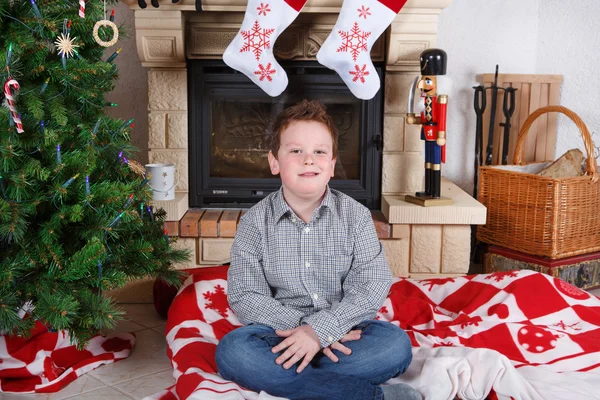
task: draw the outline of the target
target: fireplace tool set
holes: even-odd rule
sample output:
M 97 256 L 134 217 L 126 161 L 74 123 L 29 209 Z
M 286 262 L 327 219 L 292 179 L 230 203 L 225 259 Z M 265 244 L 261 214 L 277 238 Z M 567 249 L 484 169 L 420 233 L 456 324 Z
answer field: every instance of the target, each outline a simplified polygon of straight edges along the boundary
M 476 125 L 474 186 L 473 197 L 478 198 L 479 167 L 485 165 L 491 165 L 493 157 L 494 131 L 496 119 L 497 99 L 499 90 L 504 90 L 504 97 L 502 109 L 505 121 L 498 126 L 503 127 L 502 148 L 500 162 L 505 166 L 508 161 L 508 148 L 511 124 L 510 119 L 512 118 L 515 108 L 515 93 L 517 89 L 510 87 L 497 87 L 499 65 L 496 66 L 493 84 L 489 88 L 482 85 L 473 87 L 474 91 L 474 108 L 476 116 Z M 472 260 L 477 263 L 481 262 L 484 251 L 481 244 L 476 239 L 476 233 L 477 225 L 472 226 L 471 241 L 471 250 Z M 487 97 L 487 90 L 491 91 L 491 105 L 487 141 L 484 161 L 483 142 L 483 116 L 486 109 Z
M 501 163 L 506 166 L 508 159 L 508 149 L 510 130 L 511 126 L 510 119 L 512 118 L 515 108 L 515 93 L 517 89 L 510 87 L 505 88 L 497 86 L 499 65 L 496 65 L 494 82 L 489 88 L 482 85 L 474 87 L 474 108 L 476 116 L 475 167 L 473 197 L 477 199 L 478 189 L 479 166 L 492 164 L 493 155 L 494 135 L 494 131 L 496 120 L 496 114 L 498 93 L 500 90 L 504 91 L 504 99 L 502 108 L 505 121 L 499 124 L 503 128 Z M 487 137 L 488 139 L 485 151 L 485 161 L 483 158 L 483 116 L 486 109 L 486 92 L 488 89 L 491 93 L 491 104 L 488 133 Z

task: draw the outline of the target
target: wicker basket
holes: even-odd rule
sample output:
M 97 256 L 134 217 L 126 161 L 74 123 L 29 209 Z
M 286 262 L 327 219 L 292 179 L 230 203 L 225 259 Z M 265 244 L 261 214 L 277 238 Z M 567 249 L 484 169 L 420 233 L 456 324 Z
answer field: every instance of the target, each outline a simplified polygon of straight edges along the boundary
M 526 253 L 556 259 L 600 250 L 600 185 L 592 140 L 589 131 L 579 116 L 567 108 L 560 106 L 549 106 L 538 109 L 529 116 L 520 131 L 514 155 L 514 164 L 523 166 L 522 156 L 525 139 L 531 125 L 540 115 L 550 112 L 560 112 L 569 117 L 580 129 L 587 153 L 586 172 L 584 176 L 568 178 L 556 178 L 544 177 L 531 173 L 519 172 L 516 166 L 492 166 L 480 167 L 480 176 L 479 201 L 487 207 L 487 225 L 478 227 L 477 237 L 480 241 L 505 247 Z M 527 164 L 525 168 L 537 167 L 533 164 Z

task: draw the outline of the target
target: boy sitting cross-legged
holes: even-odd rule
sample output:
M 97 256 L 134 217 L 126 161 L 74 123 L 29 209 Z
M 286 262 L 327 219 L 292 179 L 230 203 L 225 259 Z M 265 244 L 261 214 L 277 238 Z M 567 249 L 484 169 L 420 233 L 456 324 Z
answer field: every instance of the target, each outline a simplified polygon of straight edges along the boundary
M 231 308 L 245 326 L 232 331 L 221 340 L 215 353 L 220 375 L 246 388 L 292 399 L 363 400 L 422 399 L 418 392 L 406 384 L 380 385 L 406 370 L 412 359 L 410 339 L 404 331 L 390 323 L 373 319 L 387 296 L 391 283 L 391 273 L 368 209 L 343 193 L 329 188 L 328 183 L 334 172 L 338 147 L 337 130 L 322 104 L 305 100 L 281 112 L 275 123 L 271 148 L 268 157 L 271 173 L 281 175 L 282 187 L 251 208 L 240 221 L 231 253 L 231 263 L 228 275 L 228 297 Z

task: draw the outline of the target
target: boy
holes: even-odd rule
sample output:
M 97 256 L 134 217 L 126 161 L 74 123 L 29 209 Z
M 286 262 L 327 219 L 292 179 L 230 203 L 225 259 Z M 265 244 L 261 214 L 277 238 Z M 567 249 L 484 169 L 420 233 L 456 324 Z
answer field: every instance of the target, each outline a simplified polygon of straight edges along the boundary
M 241 219 L 231 252 L 231 264 L 228 276 L 228 299 L 232 309 L 244 326 L 229 333 L 218 343 L 216 360 L 220 375 L 250 389 L 292 399 L 365 400 L 422 399 L 418 392 L 404 384 L 378 386 L 391 378 L 404 372 L 412 360 L 411 344 L 407 334 L 395 325 L 373 319 L 387 296 L 391 283 L 391 273 L 368 209 L 344 194 L 327 186 L 334 172 L 338 148 L 337 130 L 322 104 L 305 100 L 281 112 L 275 123 L 271 147 L 268 157 L 271 173 L 281 175 L 282 188 L 263 199 Z

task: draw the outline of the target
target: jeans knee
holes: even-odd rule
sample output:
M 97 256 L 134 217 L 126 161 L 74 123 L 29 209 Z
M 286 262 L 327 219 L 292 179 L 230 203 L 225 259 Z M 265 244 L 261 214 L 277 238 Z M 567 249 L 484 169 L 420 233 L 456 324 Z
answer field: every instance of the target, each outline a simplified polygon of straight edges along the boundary
M 225 379 L 230 380 L 231 375 L 230 374 L 229 367 L 233 365 L 230 358 L 235 356 L 236 350 L 228 345 L 231 343 L 233 343 L 226 339 L 227 336 L 224 336 L 218 344 L 216 349 L 215 356 L 215 360 L 219 374 Z
M 276 355 L 271 352 L 271 346 L 262 336 L 271 334 L 267 332 L 258 332 L 249 330 L 243 334 L 227 334 L 218 344 L 215 355 L 218 372 L 224 379 L 235 382 L 245 388 L 259 392 L 263 390 L 273 394 L 282 388 L 294 383 L 297 378 L 297 374 L 294 368 L 287 370 L 275 363 Z
M 406 332 L 400 328 L 393 326 L 396 328 L 391 336 L 392 345 L 398 350 L 407 349 L 411 349 L 412 345 L 410 338 Z
M 275 363 L 276 355 L 271 352 L 271 345 L 267 339 L 274 333 L 273 329 L 263 325 L 251 325 L 233 330 L 223 337 L 217 346 L 215 358 L 219 374 L 225 379 L 237 382 L 247 388 L 264 390 L 262 386 L 269 386 L 269 381 L 275 378 L 280 381 L 285 381 L 289 376 L 295 376 L 295 372 L 292 374 Z
M 248 340 L 252 334 L 251 330 L 246 329 L 243 327 L 234 330 L 225 335 L 218 343 L 215 354 L 215 360 L 219 372 L 223 378 L 231 380 L 230 379 L 235 368 L 238 372 L 245 364 L 243 359 L 246 354 Z
M 410 339 L 408 335 L 403 329 L 397 328 L 397 332 L 390 338 L 390 353 L 396 355 L 395 359 L 399 370 L 399 374 L 403 373 L 407 369 L 410 364 L 412 360 L 412 344 Z
M 373 321 L 372 324 L 377 331 L 377 335 L 384 344 L 385 342 L 386 350 L 384 354 L 387 354 L 386 360 L 381 360 L 390 366 L 390 368 L 394 368 L 400 371 L 399 373 L 403 373 L 412 361 L 412 346 L 410 338 L 405 331 L 393 324 L 383 321 Z

